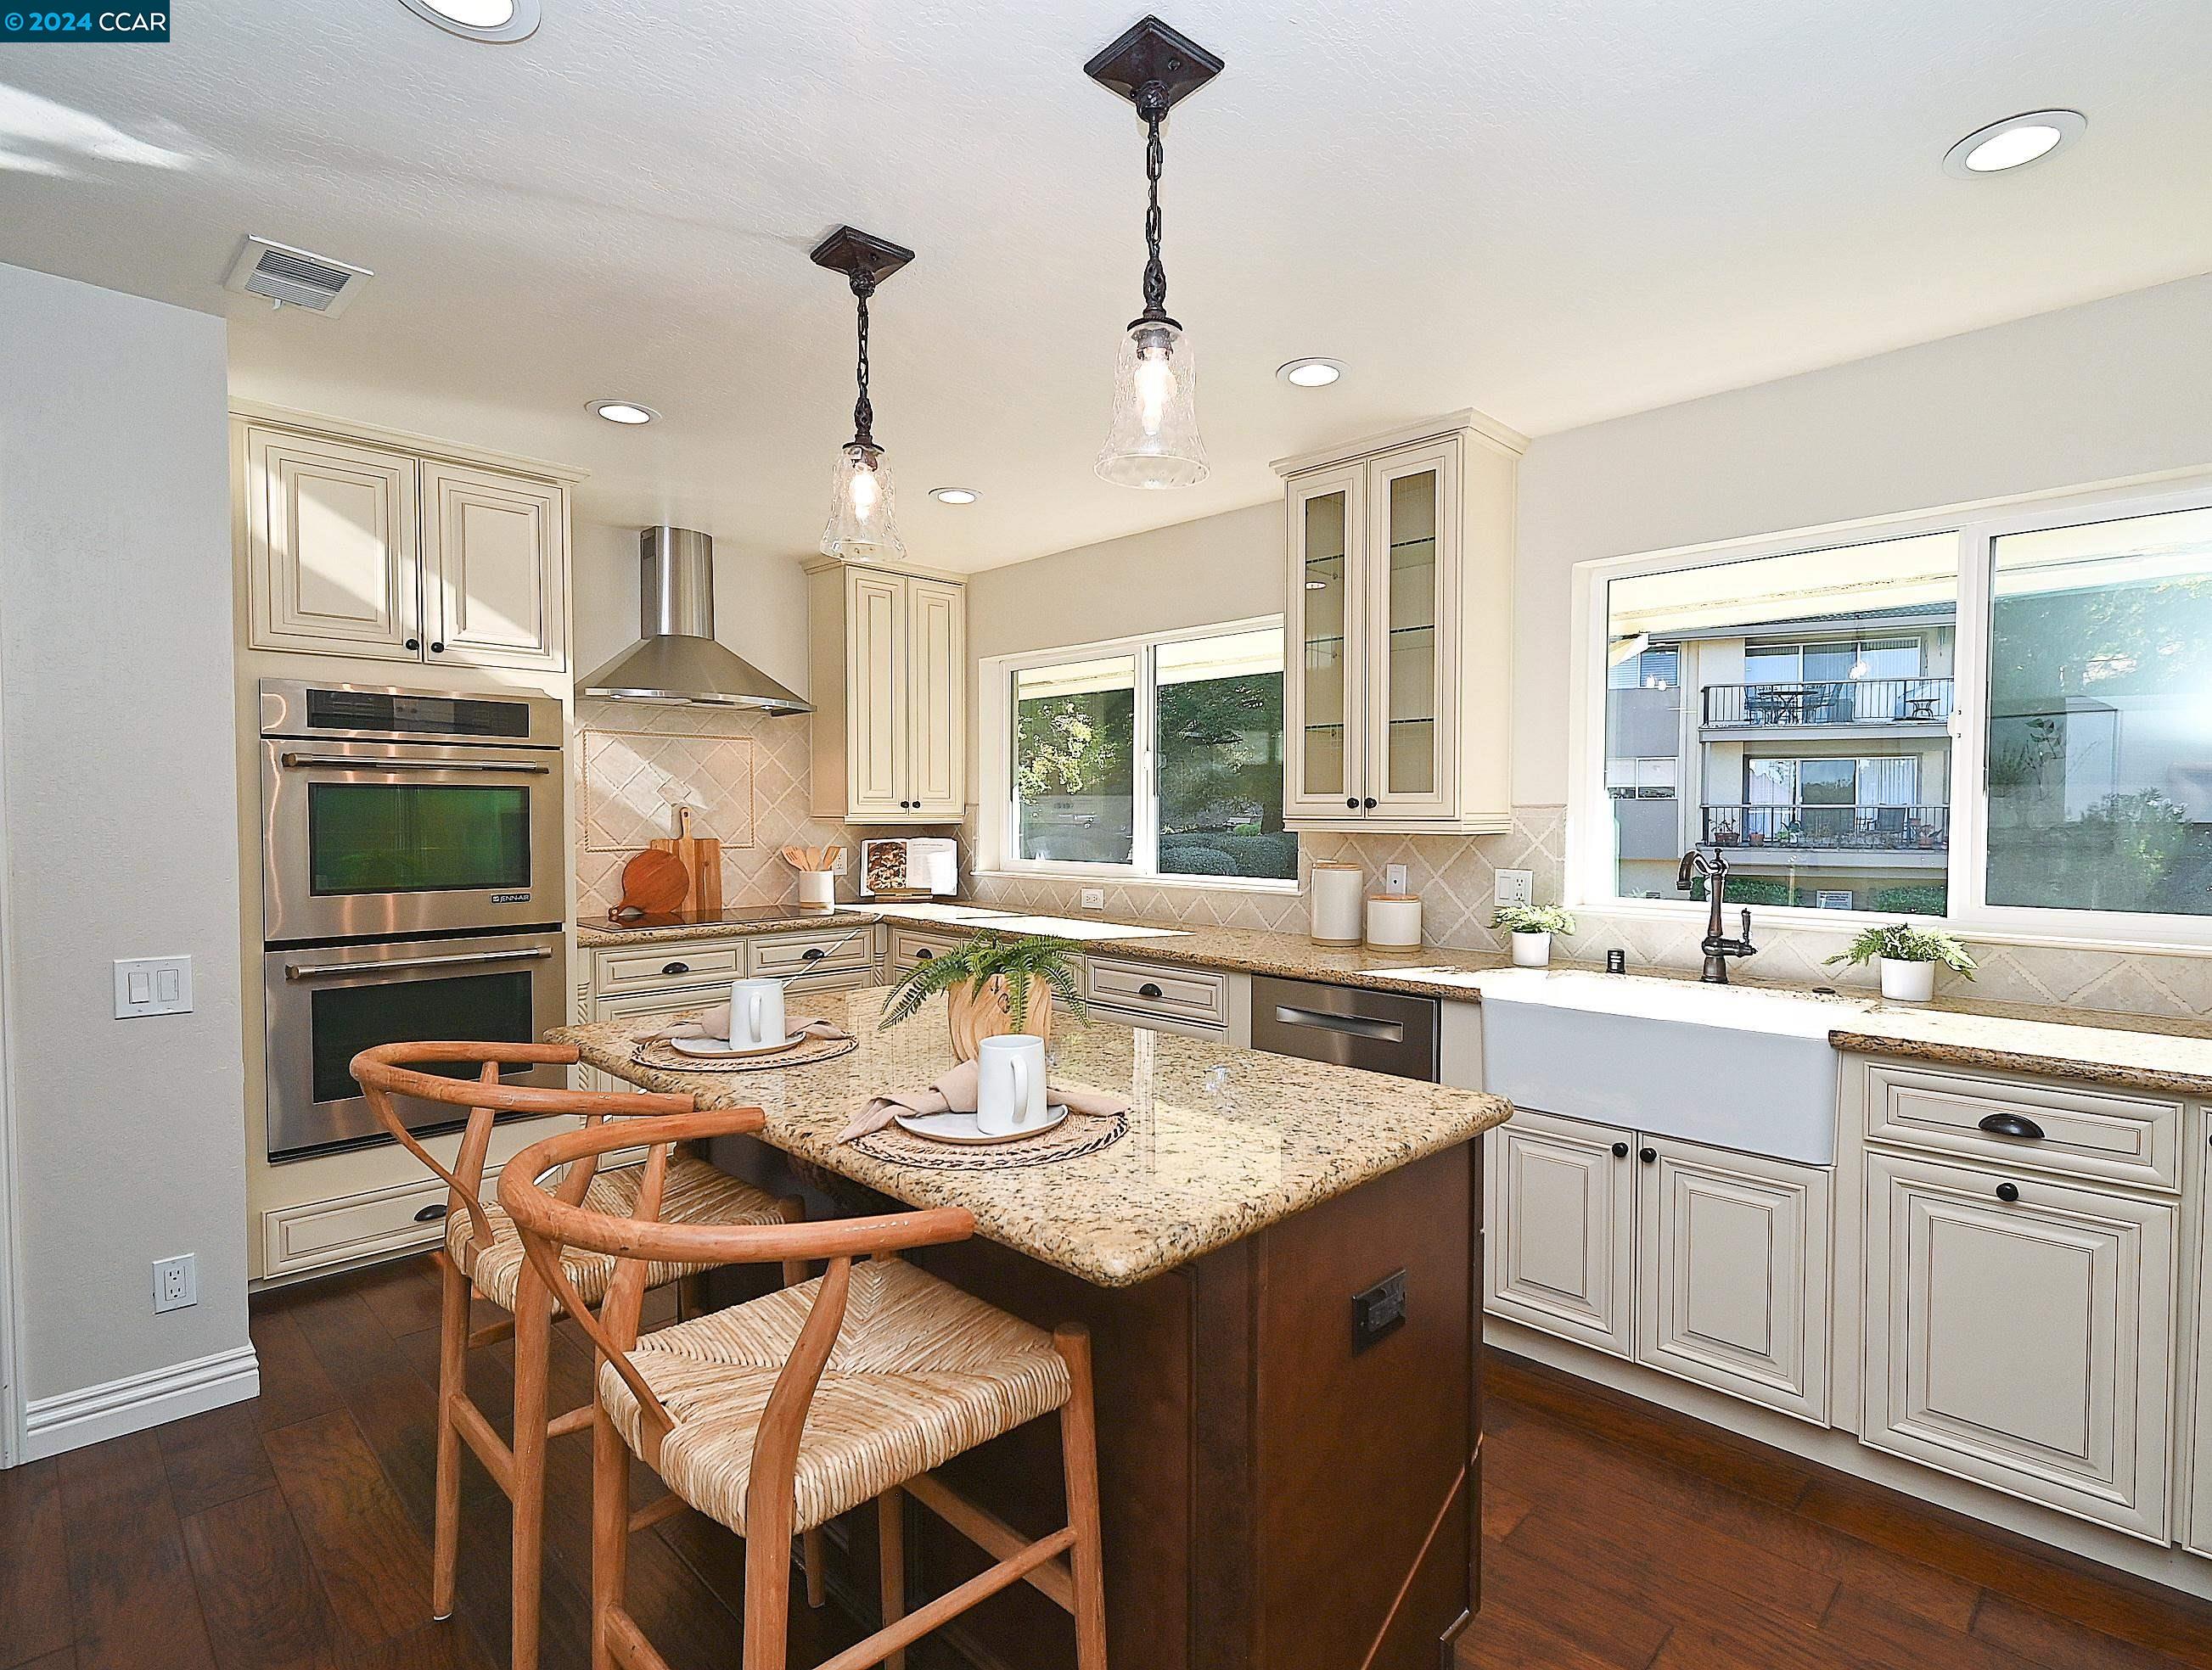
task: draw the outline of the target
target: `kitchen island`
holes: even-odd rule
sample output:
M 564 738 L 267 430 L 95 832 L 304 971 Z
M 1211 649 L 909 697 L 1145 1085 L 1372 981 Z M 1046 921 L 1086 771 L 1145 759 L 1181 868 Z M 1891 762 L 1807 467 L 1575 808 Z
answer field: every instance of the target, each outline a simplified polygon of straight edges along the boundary
M 975 1216 L 975 1239 L 914 1255 L 932 1272 L 1042 1326 L 1079 1321 L 1095 1337 L 1111 1651 L 1116 1662 L 1164 1670 L 1431 1670 L 1474 1605 L 1478 1553 L 1480 1145 L 1474 1139 L 1511 1113 L 1498 1097 L 1103 1023 L 1056 1024 L 1054 1077 L 1113 1091 L 1129 1101 L 1128 1133 L 1103 1150 L 1046 1166 L 931 1170 L 874 1159 L 836 1139 L 871 1092 L 926 1084 L 951 1064 L 940 999 L 902 1028 L 878 1033 L 883 987 L 793 1003 L 854 1032 L 859 1048 L 815 1066 L 757 1072 L 678 1072 L 641 1066 L 631 1054 L 641 1022 L 561 1029 L 599 1071 L 652 1089 L 695 1093 L 704 1106 L 760 1106 L 764 1131 L 714 1145 L 716 1162 L 782 1192 L 799 1184 L 818 1213 L 957 1205 Z M 956 1485 L 1028 1535 L 1061 1523 L 1054 1434 L 1032 1428 L 1013 1433 L 946 1469 Z M 978 1666 L 1041 1667 L 1073 1661 L 1066 1615 L 1019 1586 L 965 1618 L 947 1638 Z M 926 1514 L 909 1509 L 910 1579 L 918 1596 L 942 1593 L 988 1561 Z M 854 1515 L 836 1587 L 866 1612 L 874 1589 L 868 1515 Z

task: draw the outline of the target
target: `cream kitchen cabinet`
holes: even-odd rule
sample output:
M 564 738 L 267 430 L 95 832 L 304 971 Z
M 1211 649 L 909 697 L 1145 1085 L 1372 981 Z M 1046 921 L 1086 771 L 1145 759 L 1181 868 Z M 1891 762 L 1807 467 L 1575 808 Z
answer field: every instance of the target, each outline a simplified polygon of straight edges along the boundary
M 1510 698 L 1516 461 L 1526 440 L 1475 414 L 1466 411 L 1345 450 L 1277 461 L 1286 490 L 1285 822 L 1291 825 L 1439 833 L 1497 833 L 1510 827 Z
M 964 815 L 966 665 L 964 585 L 956 578 L 826 562 L 809 566 L 812 811 L 815 816 L 865 823 L 956 823 Z
M 234 519 L 250 594 L 252 647 L 419 664 L 559 671 L 568 662 L 568 471 L 459 452 L 441 443 L 374 430 L 351 431 L 313 416 L 243 407 L 233 415 Z
M 1831 1173 L 1826 1169 L 1723 1151 L 1523 1109 L 1486 1139 L 1486 1307 L 1494 1315 L 1825 1425 L 1829 1388 Z
M 2184 1290 L 2194 1296 L 2187 1309 L 2194 1325 L 2194 1350 L 2185 1371 L 2192 1396 L 2186 1400 L 2193 1420 L 2189 1475 L 2191 1482 L 2188 1515 L 2180 1540 L 2193 1552 L 2212 1558 L 2212 1202 L 2206 1199 L 2212 1190 L 2212 1107 L 2199 1105 L 2192 1114 L 2197 1128 L 2194 1149 L 2199 1168 L 2194 1282 Z
M 2172 1203 L 2055 1180 L 2024 1168 L 1972 1165 L 1870 1149 L 1865 1156 L 1866 1203 L 1863 1442 L 2160 1543 L 2166 1536 L 2177 1207 Z

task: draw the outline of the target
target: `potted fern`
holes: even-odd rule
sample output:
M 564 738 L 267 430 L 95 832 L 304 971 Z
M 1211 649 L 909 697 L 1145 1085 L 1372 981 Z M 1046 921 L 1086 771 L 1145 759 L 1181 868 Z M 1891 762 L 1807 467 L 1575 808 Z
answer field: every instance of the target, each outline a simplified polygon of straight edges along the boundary
M 1865 929 L 1842 951 L 1826 959 L 1826 964 L 1878 965 L 1882 998 L 1893 1001 L 1926 1002 L 1932 998 L 1936 969 L 1940 964 L 1972 980 L 1978 964 L 1958 939 L 1942 930 L 1899 923 Z
M 1079 1019 L 1086 1012 L 1075 965 L 1081 949 L 1073 942 L 1041 935 L 1010 940 L 978 933 L 961 944 L 915 964 L 895 983 L 879 1025 L 883 1030 L 915 1017 L 932 995 L 946 993 L 950 1039 L 955 1059 L 963 1062 L 974 1059 L 982 1038 L 1025 1033 L 1048 1041 L 1055 1002 Z
M 1560 906 L 1516 905 L 1499 908 L 1493 915 L 1492 927 L 1510 932 L 1514 966 L 1536 968 L 1548 966 L 1553 934 L 1574 932 L 1576 925 L 1573 917 Z

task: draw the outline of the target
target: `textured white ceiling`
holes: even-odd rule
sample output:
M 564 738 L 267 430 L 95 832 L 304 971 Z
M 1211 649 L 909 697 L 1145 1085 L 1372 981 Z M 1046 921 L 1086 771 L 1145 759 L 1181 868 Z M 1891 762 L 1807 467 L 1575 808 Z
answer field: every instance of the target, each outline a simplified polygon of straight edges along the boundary
M 391 0 L 189 0 L 171 46 L 0 48 L 0 258 L 229 315 L 239 392 L 588 465 L 580 506 L 595 520 L 683 520 L 749 554 L 803 553 L 817 538 L 850 405 L 850 299 L 804 252 L 842 220 L 919 250 L 877 302 L 876 399 L 912 556 L 948 568 L 984 567 L 1268 498 L 1268 458 L 1468 404 L 1532 434 L 1571 426 L 2212 269 L 2212 6 L 2201 0 L 1395 0 L 1293 9 L 1251 0 L 1176 0 L 1168 19 L 1228 59 L 1226 72 L 1170 119 L 1165 197 L 1170 301 L 1200 349 L 1201 415 L 1215 471 L 1198 489 L 1145 495 L 1094 478 L 1116 330 L 1138 307 L 1142 131 L 1130 109 L 1080 76 L 1080 64 L 1137 15 L 1129 0 L 868 0 L 837 5 L 545 0 L 544 27 L 520 46 L 483 46 L 440 33 Z M 218 286 L 248 230 L 374 268 L 378 276 L 342 320 L 276 314 Z M 1939 167 L 1946 146 L 1985 121 L 2051 103 L 2088 113 L 2081 144 L 2020 174 L 1962 183 Z M 1273 369 L 1309 353 L 1348 363 L 1333 390 L 1290 391 Z M 642 399 L 665 419 L 621 432 L 581 410 L 605 395 Z M 980 488 L 983 502 L 956 512 L 922 496 L 946 483 Z

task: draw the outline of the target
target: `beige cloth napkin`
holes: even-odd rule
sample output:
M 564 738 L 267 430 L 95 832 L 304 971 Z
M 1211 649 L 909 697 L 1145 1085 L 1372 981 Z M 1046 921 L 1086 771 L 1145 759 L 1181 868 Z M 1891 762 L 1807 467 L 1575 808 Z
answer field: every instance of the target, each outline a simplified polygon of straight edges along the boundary
M 663 1041 L 675 1038 L 708 1038 L 726 1040 L 730 1037 L 731 1009 L 726 1001 L 703 1011 L 695 1017 L 678 1021 L 640 1040 L 644 1042 Z M 799 1035 L 813 1039 L 842 1041 L 852 1036 L 848 1032 L 825 1019 L 805 1020 L 792 1030 Z
M 929 1115 L 950 1112 L 973 1113 L 976 1108 L 979 1078 L 978 1065 L 973 1060 L 956 1066 L 927 1088 L 873 1096 L 837 1139 L 844 1143 L 885 1128 L 900 1114 Z M 1129 1111 L 1128 1100 L 1081 1084 L 1049 1084 L 1045 1094 L 1048 1105 L 1066 1105 L 1072 1115 L 1109 1117 Z

